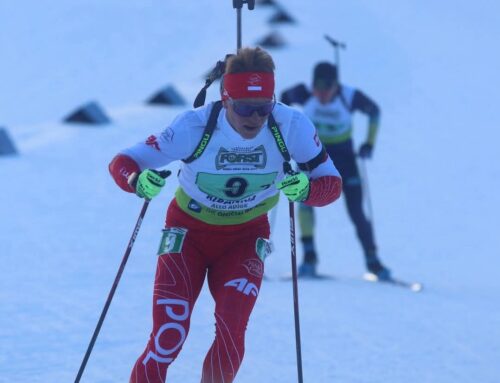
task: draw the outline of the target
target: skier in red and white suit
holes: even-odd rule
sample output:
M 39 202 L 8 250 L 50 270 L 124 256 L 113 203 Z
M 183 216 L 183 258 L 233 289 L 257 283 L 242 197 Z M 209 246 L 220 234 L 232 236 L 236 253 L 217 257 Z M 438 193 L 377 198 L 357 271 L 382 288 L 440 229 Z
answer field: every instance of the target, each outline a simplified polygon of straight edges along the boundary
M 155 170 L 177 160 L 183 160 L 179 177 L 179 187 L 168 209 L 165 228 L 160 247 L 153 296 L 153 327 L 148 344 L 133 368 L 130 381 L 134 383 L 153 383 L 166 381 L 167 369 L 179 353 L 188 334 L 192 311 L 205 279 L 215 302 L 216 336 L 203 364 L 201 383 L 232 383 L 243 360 L 245 333 L 249 317 L 258 296 L 264 270 L 264 260 L 269 250 L 269 225 L 266 213 L 277 203 L 280 189 L 291 200 L 314 206 L 323 206 L 336 200 L 341 193 L 342 183 L 338 172 L 318 140 L 314 126 L 301 112 L 274 101 L 274 64 L 270 54 L 259 48 L 245 48 L 228 60 L 223 81 L 222 104 L 213 133 L 208 135 L 204 130 L 215 103 L 182 113 L 159 135 L 150 136 L 146 141 L 124 150 L 113 159 L 109 168 L 116 183 L 124 190 L 149 199 L 157 195 L 165 182 Z M 304 172 L 284 174 L 284 152 L 288 152 Z

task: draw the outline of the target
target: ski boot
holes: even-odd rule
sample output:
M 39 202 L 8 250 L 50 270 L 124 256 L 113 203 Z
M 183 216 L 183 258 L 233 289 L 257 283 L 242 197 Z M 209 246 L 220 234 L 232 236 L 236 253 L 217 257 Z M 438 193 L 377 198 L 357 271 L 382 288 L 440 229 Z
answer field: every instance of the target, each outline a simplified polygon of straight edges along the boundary
M 304 262 L 299 266 L 298 271 L 298 277 L 301 278 L 315 278 L 317 275 L 316 268 L 316 264 L 307 262 Z
M 390 280 L 391 278 L 391 271 L 381 263 L 377 256 L 370 256 L 372 257 L 367 257 L 366 261 L 366 265 L 368 272 L 376 276 L 378 280 L 385 281 Z
M 298 271 L 298 277 L 301 278 L 313 278 L 317 277 L 317 273 L 316 269 L 317 259 L 315 251 L 309 251 L 304 254 L 304 259 L 303 263 L 299 266 Z

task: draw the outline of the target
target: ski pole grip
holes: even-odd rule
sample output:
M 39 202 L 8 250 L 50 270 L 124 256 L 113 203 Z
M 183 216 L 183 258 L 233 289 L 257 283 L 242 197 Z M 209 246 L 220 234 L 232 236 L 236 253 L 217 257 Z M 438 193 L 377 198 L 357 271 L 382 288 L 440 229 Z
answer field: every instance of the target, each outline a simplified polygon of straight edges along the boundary
M 233 8 L 237 9 L 241 9 L 243 6 L 243 4 L 247 4 L 249 10 L 253 10 L 255 7 L 255 0 L 233 0 Z

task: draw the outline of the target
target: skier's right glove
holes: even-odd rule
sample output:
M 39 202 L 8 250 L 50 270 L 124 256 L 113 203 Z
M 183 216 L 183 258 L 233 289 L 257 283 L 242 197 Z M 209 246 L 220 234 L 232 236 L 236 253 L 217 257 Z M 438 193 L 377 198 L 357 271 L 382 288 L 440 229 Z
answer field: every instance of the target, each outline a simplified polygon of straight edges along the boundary
M 137 174 L 132 174 L 129 179 L 129 184 L 135 188 L 135 192 L 140 198 L 144 198 L 150 200 L 156 196 L 160 193 L 161 189 L 165 184 L 165 178 L 170 175 L 170 171 L 164 172 L 159 172 L 155 170 L 151 169 L 146 169 L 137 176 Z

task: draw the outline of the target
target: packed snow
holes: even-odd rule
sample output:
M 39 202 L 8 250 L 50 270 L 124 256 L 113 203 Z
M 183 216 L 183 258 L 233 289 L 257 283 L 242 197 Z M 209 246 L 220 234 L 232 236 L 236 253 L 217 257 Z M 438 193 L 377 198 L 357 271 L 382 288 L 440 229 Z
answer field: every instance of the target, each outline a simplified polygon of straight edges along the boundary
M 500 382 L 500 278 L 499 194 L 500 184 L 498 94 L 500 59 L 498 48 L 500 3 L 490 0 L 472 2 L 360 0 L 338 2 L 289 0 L 281 3 L 298 24 L 273 26 L 267 22 L 275 9 L 258 5 L 254 11 L 243 10 L 243 44 L 251 46 L 274 29 L 280 31 L 288 46 L 270 51 L 276 62 L 277 92 L 298 82 L 310 83 L 313 64 L 320 60 L 334 60 L 333 50 L 323 37 L 325 33 L 347 43 L 340 57 L 341 80 L 370 94 L 382 107 L 381 128 L 373 159 L 367 163 L 375 232 L 382 259 L 400 279 L 423 282 L 425 290 L 417 294 L 406 289 L 363 281 L 362 253 L 342 200 L 317 211 L 320 272 L 336 275 L 335 280 L 299 282 L 304 382 L 383 383 L 495 383 Z M 121 191 L 108 175 L 107 164 L 118 151 L 161 130 L 186 107 L 149 107 L 143 101 L 163 86 L 171 83 L 190 103 L 204 82 L 203 77 L 215 62 L 236 49 L 236 13 L 230 1 L 55 0 L 0 2 L 0 127 L 6 127 L 19 151 L 19 156 L 0 156 L 0 382 L 73 382 L 142 206 L 142 200 Z M 152 201 L 81 382 L 127 382 L 132 365 L 143 350 L 151 328 L 151 298 L 157 251 L 166 208 L 178 183 L 171 177 L 161 195 Z M 297 382 L 292 291 L 291 283 L 277 280 L 290 272 L 288 202 L 281 198 L 273 231 L 275 251 L 267 261 L 266 274 L 247 332 L 245 358 L 235 382 Z M 214 336 L 213 302 L 207 289 L 203 291 L 194 310 L 190 333 L 182 352 L 169 370 L 168 382 L 199 383 L 202 362 Z M 96 99 L 114 121 L 111 125 L 95 127 L 63 124 L 61 119 L 77 106 Z M 356 116 L 355 137 L 359 145 L 366 132 L 366 119 Z M 213 85 L 207 99 L 217 99 L 217 85 Z M 175 173 L 178 163 L 168 166 Z

